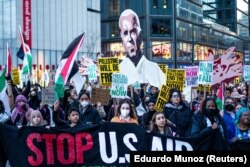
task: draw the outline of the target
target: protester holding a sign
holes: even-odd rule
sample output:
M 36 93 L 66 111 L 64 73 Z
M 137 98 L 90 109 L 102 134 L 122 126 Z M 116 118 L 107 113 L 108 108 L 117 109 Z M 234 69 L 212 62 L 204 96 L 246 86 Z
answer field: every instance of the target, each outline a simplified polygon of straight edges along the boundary
M 123 99 L 122 101 L 121 99 L 117 112 L 115 114 L 115 118 L 114 116 L 111 120 L 111 122 L 124 123 L 134 123 L 138 124 L 137 117 L 134 109 L 130 100 L 128 99 Z
M 182 137 L 186 137 L 190 135 L 190 131 L 192 124 L 192 120 L 193 112 L 185 105 L 181 99 L 181 93 L 180 91 L 175 89 L 171 89 L 170 91 L 168 103 L 164 106 L 164 111 L 166 118 L 175 124 L 176 127 L 177 128 L 173 129 L 176 135 L 177 136 Z
M 174 136 L 173 132 L 171 128 L 172 124 L 173 125 L 170 121 L 166 119 L 164 113 L 160 112 L 156 112 L 155 115 L 154 113 L 150 122 L 150 132 L 153 132 L 161 134 L 168 136 Z
M 201 110 L 196 114 L 194 116 L 191 132 L 191 135 L 194 136 L 208 136 L 212 134 L 214 130 L 219 130 L 224 139 L 225 144 L 227 141 L 227 130 L 224 122 L 219 112 L 220 112 L 218 108 L 214 99 L 212 98 L 206 98 L 203 102 Z

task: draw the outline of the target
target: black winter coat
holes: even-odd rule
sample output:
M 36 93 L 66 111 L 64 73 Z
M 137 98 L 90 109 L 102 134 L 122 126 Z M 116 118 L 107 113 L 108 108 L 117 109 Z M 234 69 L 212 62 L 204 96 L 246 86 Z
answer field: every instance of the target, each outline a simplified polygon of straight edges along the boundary
M 172 122 L 176 126 L 173 130 L 176 134 L 177 136 L 181 137 L 185 137 L 190 136 L 190 132 L 192 124 L 192 120 L 193 112 L 185 105 L 181 103 L 177 106 L 175 106 L 171 103 L 167 103 L 164 107 L 164 113 L 166 118 Z
M 86 124 L 92 125 L 93 124 L 98 124 L 102 122 L 102 119 L 99 113 L 96 109 L 94 109 L 92 105 L 88 105 L 86 111 L 85 109 L 84 113 L 82 109 L 80 109 L 80 119 L 81 123 Z
M 214 131 L 211 126 L 209 128 L 207 125 L 207 117 L 199 111 L 199 112 L 194 115 L 193 117 L 193 121 L 191 131 L 191 136 L 206 136 L 210 134 L 211 134 L 212 131 Z M 227 141 L 227 137 L 228 137 L 227 133 L 227 129 L 222 117 L 219 114 L 217 117 L 216 115 L 217 121 L 217 123 L 222 126 L 223 132 L 224 140 Z

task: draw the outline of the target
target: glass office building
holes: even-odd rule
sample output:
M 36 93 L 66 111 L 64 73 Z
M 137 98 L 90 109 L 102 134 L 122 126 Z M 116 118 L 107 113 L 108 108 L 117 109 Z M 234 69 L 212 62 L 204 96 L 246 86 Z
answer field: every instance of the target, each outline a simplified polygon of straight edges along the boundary
M 24 33 L 24 37 L 28 45 L 31 46 L 31 51 L 34 65 L 34 70 L 44 70 L 46 66 L 53 69 L 58 63 L 63 52 L 72 40 L 82 33 L 86 32 L 85 38 L 82 46 L 79 51 L 78 56 L 85 55 L 95 57 L 97 53 L 101 51 L 101 34 L 100 29 L 101 25 L 100 12 L 100 0 L 0 0 L 0 54 L 2 58 L 0 60 L 0 65 L 4 65 L 6 61 L 6 46 L 7 42 L 11 49 L 13 66 L 17 67 L 22 61 L 16 58 L 16 54 L 20 46 L 19 31 L 19 25 Z
M 119 33 L 118 21 L 120 13 L 124 10 L 129 8 L 133 10 L 138 14 L 141 24 L 143 35 L 143 45 L 142 47 L 145 55 L 151 60 L 161 63 L 167 64 L 171 67 L 181 67 L 196 64 L 200 61 L 208 59 L 208 49 L 210 49 L 217 55 L 222 54 L 227 49 L 232 46 L 237 47 L 237 52 L 242 56 L 245 49 L 246 49 L 244 43 L 250 37 L 242 36 L 243 33 L 247 34 L 248 32 L 240 31 L 242 34 L 233 31 L 228 27 L 205 17 L 204 13 L 204 9 L 207 4 L 202 0 L 140 0 L 136 1 L 130 0 L 125 1 L 121 0 L 109 0 L 107 1 L 101 1 L 102 21 L 101 25 L 102 43 L 102 51 L 105 56 L 115 56 L 123 58 L 125 55 L 121 40 Z M 242 21 L 247 22 L 244 18 L 241 17 Z

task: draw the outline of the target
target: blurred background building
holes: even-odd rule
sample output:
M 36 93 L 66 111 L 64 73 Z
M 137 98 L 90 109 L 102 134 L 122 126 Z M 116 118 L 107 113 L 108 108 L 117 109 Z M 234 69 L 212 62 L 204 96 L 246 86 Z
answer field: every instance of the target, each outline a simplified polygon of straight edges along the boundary
M 63 52 L 72 40 L 85 31 L 86 35 L 82 46 L 78 54 L 78 58 L 82 55 L 87 55 L 91 57 L 95 57 L 97 52 L 101 52 L 101 35 L 100 26 L 101 22 L 100 11 L 100 0 L 0 0 L 0 54 L 2 58 L 0 60 L 0 65 L 4 65 L 6 61 L 6 46 L 7 42 L 11 49 L 13 65 L 16 67 L 23 62 L 15 56 L 20 47 L 19 30 L 19 25 L 24 33 L 24 37 L 28 45 L 30 46 L 33 59 L 33 64 L 36 65 L 36 69 L 43 70 L 47 67 L 52 68 L 52 65 L 56 66 L 60 59 Z
M 208 56 L 208 49 L 210 49 L 217 55 L 221 54 L 227 49 L 232 46 L 236 47 L 239 54 L 243 57 L 246 50 L 249 51 L 249 4 L 248 0 L 161 0 L 108 0 L 106 1 L 101 1 L 101 13 L 102 53 L 106 56 L 113 56 L 124 57 L 125 55 L 119 32 L 118 21 L 120 13 L 127 8 L 134 10 L 139 15 L 143 33 L 143 47 L 144 53 L 149 59 L 157 62 L 166 64 L 170 67 L 182 67 L 197 64 L 199 61 L 206 60 Z
M 13 65 L 17 66 L 23 62 L 17 59 L 16 54 L 20 46 L 19 33 L 19 25 L 24 32 L 25 38 L 31 49 L 35 70 L 43 70 L 57 65 L 62 53 L 73 39 L 86 30 L 86 37 L 78 55 L 78 60 L 81 55 L 87 55 L 95 59 L 100 52 L 105 56 L 115 56 L 123 58 L 125 54 L 121 41 L 118 24 L 118 20 L 122 11 L 129 8 L 135 11 L 138 15 L 141 23 L 143 36 L 143 43 L 142 48 L 146 57 L 151 60 L 160 63 L 166 64 L 170 67 L 182 67 L 196 64 L 200 61 L 207 59 L 209 49 L 213 50 L 214 54 L 218 55 L 223 53 L 226 49 L 232 46 L 236 47 L 238 52 L 244 59 L 246 63 L 249 63 L 249 0 L 135 0 L 32 0 L 0 0 L 0 53 L 2 57 L 0 60 L 0 68 L 6 63 L 6 44 L 8 43 L 13 56 Z

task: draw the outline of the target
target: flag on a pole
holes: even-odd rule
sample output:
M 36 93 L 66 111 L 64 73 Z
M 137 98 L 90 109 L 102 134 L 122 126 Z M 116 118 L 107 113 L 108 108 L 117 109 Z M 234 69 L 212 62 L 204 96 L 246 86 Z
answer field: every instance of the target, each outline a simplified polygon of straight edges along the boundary
M 12 66 L 12 61 L 11 54 L 10 50 L 8 46 L 8 42 L 7 44 L 7 55 L 6 59 L 7 63 L 6 62 L 7 66 L 6 64 L 7 68 L 7 71 L 6 72 L 8 76 L 10 75 Z
M 24 59 L 24 55 L 23 46 L 21 45 L 16 55 L 17 55 L 18 58 L 22 60 Z
M 31 73 L 32 69 L 32 59 L 31 52 L 29 47 L 24 41 L 23 35 L 22 34 L 21 29 L 19 26 L 20 32 L 20 36 L 21 44 L 23 48 L 24 56 L 23 61 L 23 65 L 22 74 L 26 74 Z
M 0 99 L 3 103 L 5 108 L 5 112 L 10 113 L 10 109 L 9 100 L 7 93 L 6 94 L 7 85 L 5 77 L 6 72 L 6 68 L 3 68 L 2 72 L 0 76 Z
M 224 84 L 223 81 L 218 91 L 217 98 L 216 99 L 216 103 L 219 109 L 222 110 L 223 110 L 223 103 L 224 97 L 223 99 L 224 95 Z
M 62 55 L 61 59 L 58 66 L 55 77 L 55 88 L 56 98 L 62 98 L 64 95 L 64 85 L 70 80 L 72 76 L 76 74 L 78 70 L 78 67 L 75 61 L 78 51 L 81 46 L 83 42 L 84 37 L 84 33 L 83 33 L 73 40 L 67 48 Z

